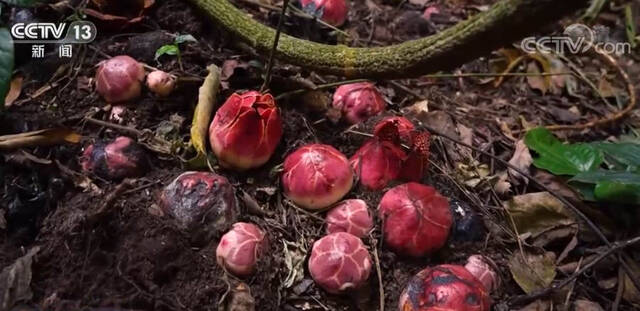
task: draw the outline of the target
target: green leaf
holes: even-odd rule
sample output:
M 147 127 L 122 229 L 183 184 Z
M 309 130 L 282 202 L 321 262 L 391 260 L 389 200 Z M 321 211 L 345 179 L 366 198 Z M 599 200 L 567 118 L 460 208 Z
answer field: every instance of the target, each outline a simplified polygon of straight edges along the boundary
M 574 186 L 583 187 L 586 185 L 592 185 L 593 193 L 593 198 L 597 201 L 610 202 L 628 204 L 640 205 L 640 174 L 630 172 L 614 171 L 598 170 L 600 171 L 582 173 L 577 175 L 568 182 Z
M 8 29 L 4 28 L 0 28 L 0 108 L 4 108 L 4 101 L 7 93 L 9 89 L 11 83 L 11 79 L 14 63 L 14 47 L 13 43 L 12 38 Z
M 538 157 L 534 159 L 533 163 L 536 167 L 547 170 L 556 175 L 575 175 L 582 172 L 592 171 L 598 168 L 604 160 L 601 152 L 589 144 L 564 144 L 557 139 L 551 132 L 543 128 L 537 128 L 528 131 L 525 137 L 525 144 L 537 153 Z
M 164 45 L 159 48 L 158 49 L 155 54 L 155 60 L 156 60 L 161 56 L 166 54 L 167 55 L 175 55 L 179 54 L 179 47 L 176 45 L 173 44 L 169 45 Z
M 604 143 L 601 142 L 597 143 L 591 143 L 592 146 L 601 151 L 605 153 L 605 155 L 612 158 L 616 161 L 630 167 L 634 170 L 640 167 L 640 144 L 632 143 Z
M 186 35 L 178 35 L 174 40 L 175 45 L 178 45 L 185 42 L 199 42 L 193 36 L 189 34 L 184 34 Z
M 2 2 L 4 2 L 11 6 L 26 7 L 30 7 L 35 6 L 41 3 L 41 1 L 39 0 L 2 0 Z

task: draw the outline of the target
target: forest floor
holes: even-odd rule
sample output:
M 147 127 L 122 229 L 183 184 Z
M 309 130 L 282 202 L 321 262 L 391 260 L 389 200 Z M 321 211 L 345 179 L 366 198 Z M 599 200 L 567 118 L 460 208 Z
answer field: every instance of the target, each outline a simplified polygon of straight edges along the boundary
M 232 92 L 260 88 L 262 69 L 267 61 L 208 20 L 184 0 L 157 1 L 138 22 L 121 29 L 94 18 L 99 34 L 95 42 L 74 48 L 72 60 L 60 59 L 53 47 L 44 59 L 30 59 L 30 50 L 17 50 L 17 70 L 24 77 L 20 95 L 0 116 L 0 135 L 67 126 L 83 136 L 81 143 L 29 148 L 0 155 L 0 267 L 9 267 L 37 246 L 29 272 L 32 296 L 22 300 L 24 310 L 72 310 L 97 308 L 145 310 L 225 310 L 240 280 L 224 272 L 215 262 L 216 239 L 205 245 L 197 245 L 167 217 L 158 214 L 158 193 L 186 168 L 181 157 L 147 150 L 150 167 L 143 177 L 119 183 L 83 173 L 78 161 L 84 147 L 97 140 L 132 134 L 130 128 L 150 132 L 172 142 L 186 143 L 199 89 L 209 63 L 222 67 L 222 88 L 217 100 L 220 105 Z M 322 90 L 316 98 L 291 96 L 278 101 L 284 122 L 284 137 L 270 161 L 259 169 L 238 173 L 214 165 L 213 170 L 229 178 L 243 200 L 240 220 L 256 223 L 267 231 L 270 242 L 255 274 L 241 281 L 249 285 L 257 310 L 381 310 L 396 310 L 400 294 L 410 278 L 424 267 L 442 263 L 464 264 L 470 254 L 483 254 L 495 262 L 503 283 L 491 294 L 495 310 L 598 310 L 597 303 L 604 309 L 635 310 L 633 303 L 640 304 L 640 294 L 630 288 L 616 256 L 608 257 L 565 287 L 543 297 L 528 297 L 513 276 L 513 255 L 551 256 L 555 283 L 566 279 L 593 255 L 605 252 L 604 245 L 582 221 L 547 226 L 547 233 L 534 236 L 515 231 L 513 218 L 506 206 L 516 198 L 537 201 L 540 197 L 525 197 L 544 190 L 513 175 L 498 160 L 435 135 L 431 144 L 431 165 L 424 181 L 449 198 L 454 209 L 478 216 L 484 226 L 479 231 L 454 233 L 444 249 L 426 258 L 412 259 L 397 255 L 384 245 L 379 225 L 365 241 L 381 271 L 373 270 L 368 284 L 352 296 L 329 295 L 313 283 L 306 266 L 312 243 L 325 233 L 323 216 L 294 207 L 281 193 L 279 175 L 273 173 L 291 151 L 309 142 L 329 143 L 350 157 L 362 144 L 382 116 L 401 114 L 527 170 L 539 181 L 574 202 L 614 242 L 639 235 L 640 213 L 582 201 L 566 184 L 566 179 L 531 166 L 531 161 L 514 155 L 526 131 L 537 126 L 578 124 L 603 118 L 629 103 L 625 82 L 610 65 L 594 54 L 524 57 L 516 65 L 512 62 L 524 53 L 514 45 L 463 65 L 447 75 L 376 82 L 387 102 L 387 112 L 355 127 L 333 122 L 316 108 L 330 100 L 332 89 Z M 282 31 L 297 37 L 331 44 L 339 42 L 355 46 L 384 46 L 433 34 L 488 8 L 493 1 L 414 0 L 393 4 L 377 0 L 353 1 L 347 23 L 337 32 L 307 18 L 293 14 L 286 19 Z M 180 77 L 178 88 L 167 98 L 157 98 L 147 90 L 115 121 L 110 115 L 111 107 L 95 92 L 92 81 L 98 62 L 122 53 Z M 610 140 L 638 132 L 640 116 L 635 109 L 623 119 L 598 128 L 554 132 L 559 139 L 574 142 Z M 320 85 L 340 80 L 336 77 L 324 76 L 278 61 L 270 88 L 274 96 L 310 85 Z M 232 2 L 266 25 L 276 27 L 281 2 L 238 0 Z M 592 23 L 607 26 L 612 41 L 626 41 L 624 10 L 614 5 L 606 7 Z M 636 87 L 640 81 L 639 52 L 635 50 L 630 54 L 615 56 L 621 69 L 627 72 Z M 171 42 L 176 34 L 191 34 L 197 41 L 180 44 L 181 58 L 166 54 L 154 60 L 156 49 Z M 357 184 L 347 197 L 364 199 L 374 211 L 384 191 L 368 191 Z M 41 19 L 61 20 L 71 12 L 43 7 L 31 10 Z M 539 34 L 558 33 L 579 19 L 577 15 L 546 28 Z M 640 246 L 634 245 L 620 253 L 635 262 L 640 262 Z M 86 221 L 100 209 L 102 214 L 97 221 Z M 535 284 L 536 289 L 552 286 L 551 282 Z M 500 76 L 510 64 L 509 72 L 522 75 Z M 427 19 L 422 13 L 429 6 L 433 11 Z M 572 73 L 565 75 L 544 76 L 540 73 Z M 246 206 L 256 204 L 262 212 Z

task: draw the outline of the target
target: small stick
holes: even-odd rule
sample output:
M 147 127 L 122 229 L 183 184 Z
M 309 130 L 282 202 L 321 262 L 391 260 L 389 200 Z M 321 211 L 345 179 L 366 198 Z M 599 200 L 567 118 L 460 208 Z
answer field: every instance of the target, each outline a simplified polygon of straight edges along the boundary
M 271 72 L 273 67 L 274 61 L 275 52 L 276 52 L 280 36 L 282 25 L 286 15 L 286 11 L 288 7 L 289 0 L 284 0 L 282 9 L 277 26 L 273 45 L 270 54 L 267 66 L 267 69 L 265 77 L 264 82 L 260 90 L 262 92 L 266 91 L 270 82 L 271 76 Z
M 382 272 L 380 264 L 380 261 L 377 249 L 377 240 L 373 238 L 373 234 L 369 233 L 370 240 L 373 247 L 373 252 L 376 269 L 378 277 L 379 295 L 379 303 L 380 307 L 379 311 L 384 311 L 385 309 L 385 295 L 382 278 Z

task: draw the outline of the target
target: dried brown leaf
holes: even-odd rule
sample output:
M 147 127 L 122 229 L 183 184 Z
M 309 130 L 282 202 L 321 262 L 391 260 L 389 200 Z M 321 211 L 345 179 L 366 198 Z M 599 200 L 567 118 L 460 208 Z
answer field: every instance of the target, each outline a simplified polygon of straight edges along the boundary
M 529 169 L 533 161 L 531 154 L 523 139 L 520 139 L 516 144 L 514 153 L 512 157 L 509 161 L 509 165 L 510 164 L 525 172 L 525 173 L 529 173 Z M 515 182 L 519 184 L 519 181 L 529 182 L 526 178 L 516 171 L 511 168 L 508 168 L 509 175 L 513 177 Z
M 36 247 L 31 248 L 27 254 L 19 258 L 11 265 L 4 268 L 0 274 L 0 311 L 8 311 L 18 302 L 30 300 L 33 295 L 30 286 L 32 278 L 32 272 L 31 267 L 33 259 L 40 249 L 37 245 Z
M 5 98 L 5 105 L 6 107 L 10 107 L 20 95 L 22 90 L 23 80 L 24 79 L 22 76 L 18 75 L 13 78 L 10 85 L 10 88 Z
M 552 252 L 547 252 L 543 254 L 535 254 L 524 249 L 523 252 L 514 252 L 509 261 L 509 268 L 514 279 L 523 290 L 525 293 L 529 294 L 533 292 L 547 287 L 552 283 L 556 275 L 555 256 Z

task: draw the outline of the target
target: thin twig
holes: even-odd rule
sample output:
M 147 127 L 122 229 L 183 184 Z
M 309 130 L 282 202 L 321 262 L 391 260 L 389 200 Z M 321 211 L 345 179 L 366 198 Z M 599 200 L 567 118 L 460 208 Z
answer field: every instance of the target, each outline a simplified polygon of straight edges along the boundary
M 385 296 L 383 283 L 382 278 L 382 270 L 380 265 L 380 261 L 377 249 L 377 241 L 370 232 L 369 237 L 373 248 L 373 252 L 376 270 L 378 278 L 379 296 L 379 311 L 384 311 L 385 309 L 384 304 L 385 306 Z
M 270 52 L 269 61 L 268 59 L 267 69 L 265 77 L 264 82 L 260 90 L 262 92 L 266 91 L 270 82 L 271 77 L 271 73 L 274 63 L 274 58 L 277 48 L 280 36 L 282 25 L 284 20 L 286 16 L 286 11 L 288 7 L 289 0 L 284 0 L 282 10 L 279 19 L 272 48 Z
M 291 91 L 283 93 L 279 95 L 275 98 L 276 101 L 281 99 L 287 97 L 304 93 L 310 91 L 318 90 L 322 90 L 333 87 L 348 84 L 363 82 L 369 82 L 372 80 L 364 79 L 354 79 L 352 80 L 346 80 L 335 82 L 318 85 L 312 88 L 304 88 Z

